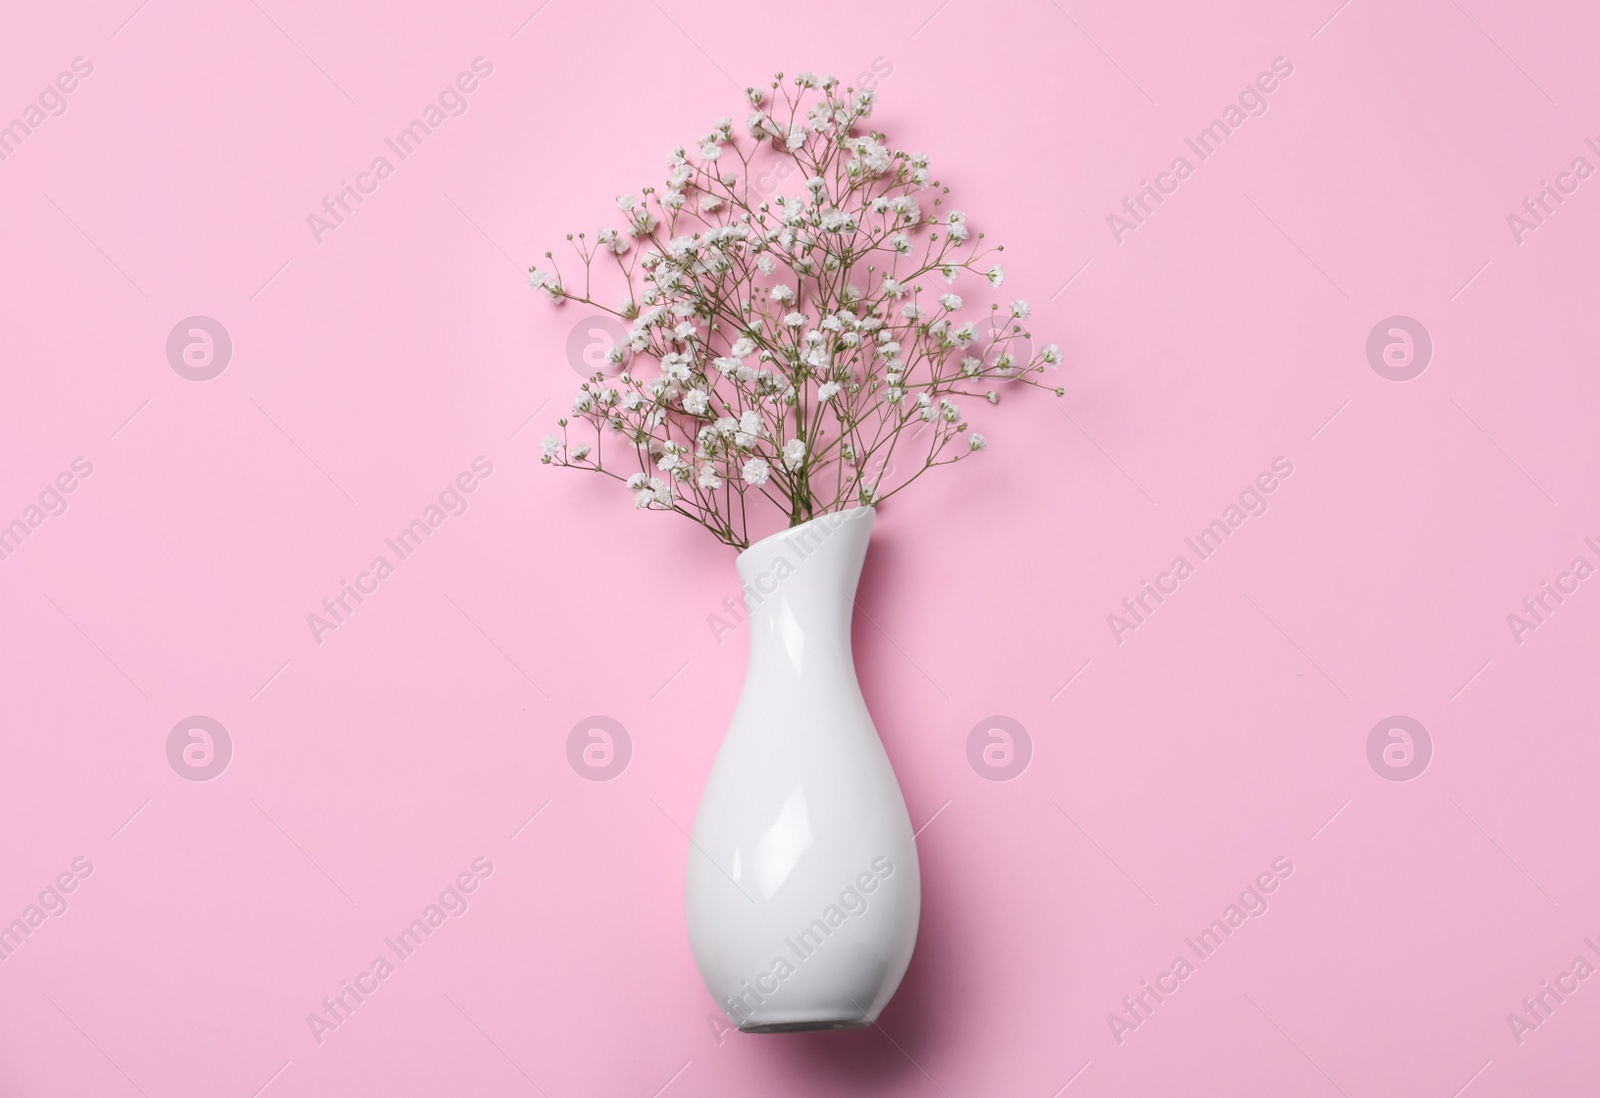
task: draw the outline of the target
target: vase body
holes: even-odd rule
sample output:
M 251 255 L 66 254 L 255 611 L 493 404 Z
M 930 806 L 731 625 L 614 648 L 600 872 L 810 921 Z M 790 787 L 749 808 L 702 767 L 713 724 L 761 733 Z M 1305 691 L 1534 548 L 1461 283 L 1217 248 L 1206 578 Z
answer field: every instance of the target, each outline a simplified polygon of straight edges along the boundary
M 750 653 L 746 682 L 696 815 L 687 876 L 686 903 L 691 944 L 700 974 L 731 1022 L 748 1033 L 860 1028 L 874 1021 L 901 981 L 912 954 L 920 913 L 920 872 L 906 805 L 857 683 L 850 643 L 854 596 L 876 513 L 869 507 L 824 516 L 757 543 L 740 555 L 736 564 L 745 594 Z

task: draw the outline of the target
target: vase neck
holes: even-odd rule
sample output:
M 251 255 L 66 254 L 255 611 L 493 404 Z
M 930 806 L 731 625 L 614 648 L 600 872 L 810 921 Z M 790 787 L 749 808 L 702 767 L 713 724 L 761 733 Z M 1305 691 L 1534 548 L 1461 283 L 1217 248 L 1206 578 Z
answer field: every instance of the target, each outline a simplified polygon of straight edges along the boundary
M 800 673 L 807 658 L 850 661 L 850 626 L 856 589 L 876 515 L 873 508 L 858 508 L 823 516 L 760 541 L 739 555 L 737 566 L 750 623 L 752 672 L 774 662 Z

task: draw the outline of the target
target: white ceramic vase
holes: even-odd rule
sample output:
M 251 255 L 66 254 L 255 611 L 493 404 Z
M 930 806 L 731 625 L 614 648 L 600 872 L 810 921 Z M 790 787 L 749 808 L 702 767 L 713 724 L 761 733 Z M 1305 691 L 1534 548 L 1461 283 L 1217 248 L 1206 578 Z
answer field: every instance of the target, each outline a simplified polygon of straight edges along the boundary
M 857 683 L 850 642 L 854 595 L 876 515 L 872 508 L 861 508 L 823 516 L 754 544 L 736 559 L 749 617 L 750 655 L 745 685 L 697 813 L 687 875 L 686 904 L 691 943 L 701 976 L 731 1021 L 746 1033 L 855 1028 L 873 1023 L 898 986 L 911 959 L 920 913 L 920 876 L 916 848 L 904 800 Z

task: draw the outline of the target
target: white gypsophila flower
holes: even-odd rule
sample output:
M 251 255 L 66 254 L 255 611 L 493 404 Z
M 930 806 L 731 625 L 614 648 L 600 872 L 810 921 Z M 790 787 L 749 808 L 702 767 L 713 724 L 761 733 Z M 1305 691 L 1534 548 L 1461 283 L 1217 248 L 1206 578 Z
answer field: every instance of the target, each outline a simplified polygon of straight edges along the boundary
M 755 349 L 755 343 L 747 337 L 741 337 L 734 343 L 730 349 L 730 354 L 737 358 L 742 358 L 752 353 Z
M 700 147 L 700 154 L 703 161 L 713 162 L 721 158 L 722 150 L 717 144 L 711 143 L 706 143 Z
M 657 463 L 657 468 L 665 472 L 671 473 L 674 470 L 684 461 L 681 456 L 674 452 L 669 451 L 663 454 Z
M 808 319 L 806 314 L 796 311 L 784 315 L 783 322 L 788 328 L 798 328 L 804 325 Z
M 590 445 L 586 443 L 578 443 L 571 447 L 570 452 L 570 456 L 572 460 L 580 462 L 587 458 L 592 449 Z
M 648 237 L 660 223 L 660 219 L 646 207 L 642 206 L 632 212 L 624 231 L 635 237 Z
M 1020 319 L 1027 319 L 1031 314 L 1031 307 L 1027 301 L 1020 299 L 1010 302 L 1010 311 L 1013 317 Z
M 818 400 L 826 402 L 831 399 L 840 391 L 841 387 L 838 383 L 829 381 L 818 387 L 817 394 Z
M 881 175 L 889 170 L 893 163 L 892 151 L 869 135 L 858 140 L 856 151 L 863 169 L 872 176 Z M 870 111 L 872 92 L 864 92 L 868 111 Z
M 593 406 L 593 399 L 590 393 L 586 390 L 582 390 L 573 397 L 572 410 L 575 414 L 582 414 L 588 412 Z
M 834 209 L 824 210 L 821 219 L 821 226 L 823 230 L 836 233 L 842 233 L 855 230 L 857 224 L 853 215 Z
M 682 400 L 682 405 L 685 411 L 692 415 L 703 415 L 709 410 L 709 398 L 703 390 L 693 389 L 685 393 Z
M 987 442 L 985 437 L 981 434 L 973 432 L 968 434 L 967 439 L 970 450 L 974 452 L 982 450 L 987 447 Z
M 689 356 L 679 352 L 670 352 L 661 356 L 660 361 L 661 378 L 668 382 L 687 380 L 690 375 L 690 360 Z
M 700 468 L 697 480 L 698 485 L 702 490 L 714 491 L 723 487 L 724 481 L 717 473 L 714 467 L 710 465 L 705 465 Z
M 758 412 L 751 410 L 747 410 L 740 415 L 737 429 L 743 433 L 758 437 L 763 433 L 763 422 Z
M 755 487 L 761 487 L 767 483 L 770 473 L 770 466 L 765 459 L 758 457 L 751 457 L 743 466 L 741 470 L 742 479 L 748 484 Z
M 986 277 L 992 286 L 999 288 L 1004 280 L 1004 272 L 1002 268 L 999 264 L 994 264 L 987 273 Z
M 806 443 L 800 439 L 791 439 L 783 446 L 783 463 L 786 469 L 793 471 L 798 470 L 806 457 Z
M 559 436 L 553 435 L 546 435 L 541 440 L 541 451 L 544 456 L 550 456 L 559 452 L 562 447 L 562 440 Z
M 631 490 L 637 490 L 642 489 L 646 485 L 647 479 L 646 475 L 641 472 L 632 474 L 625 483 L 627 488 Z
M 901 297 L 906 293 L 906 289 L 902 283 L 891 277 L 885 276 L 883 282 L 883 291 L 886 296 L 893 299 L 897 299 Z
M 961 309 L 963 305 L 962 298 L 958 295 L 951 293 L 945 293 L 940 296 L 939 300 L 942 307 L 949 311 L 956 311 Z
M 794 300 L 795 296 L 793 289 L 785 284 L 779 284 L 771 288 L 770 295 L 773 300 L 782 303 L 786 303 Z
M 1055 365 L 1061 362 L 1062 358 L 1062 354 L 1060 349 L 1057 345 L 1052 343 L 1045 346 L 1040 353 L 1041 359 L 1048 364 Z
M 530 287 L 535 290 L 540 290 L 551 280 L 552 276 L 548 273 L 536 267 L 532 267 L 529 271 L 528 279 Z

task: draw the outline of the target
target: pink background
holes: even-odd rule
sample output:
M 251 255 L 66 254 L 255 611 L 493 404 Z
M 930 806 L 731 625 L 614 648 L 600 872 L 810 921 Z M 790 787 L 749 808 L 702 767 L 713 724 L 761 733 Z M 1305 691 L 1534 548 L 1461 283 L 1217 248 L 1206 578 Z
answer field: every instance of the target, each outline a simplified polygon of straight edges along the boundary
M 0 782 L 0 924 L 18 918 L 80 856 L 93 872 L 0 966 L 0 1095 L 1060 1095 L 1579 1095 L 1597 1090 L 1600 983 L 1587 980 L 1519 1043 L 1506 1018 L 1600 943 L 1595 738 L 1600 582 L 1588 579 L 1519 643 L 1506 618 L 1600 539 L 1594 323 L 1600 177 L 1585 182 L 1520 243 L 1506 218 L 1600 135 L 1595 13 L 1583 3 L 1240 1 L 1161 7 L 1048 2 L 714 7 L 708 3 L 414 5 L 126 0 L 74 10 L 14 4 L 0 36 L 0 122 L 20 113 L 80 55 L 95 69 L 0 166 L 4 354 L 0 523 L 16 519 L 81 455 L 94 470 L 0 567 L 6 711 Z M 1035 333 L 1067 350 L 1065 401 L 1023 397 L 983 411 L 992 452 L 907 494 L 880 517 L 855 632 L 862 682 L 920 832 L 924 922 L 908 978 L 875 1030 L 789 1038 L 721 1032 L 688 951 L 681 904 L 687 828 L 743 676 L 744 634 L 716 640 L 706 620 L 736 588 L 730 553 L 684 522 L 634 513 L 620 489 L 538 466 L 538 440 L 576 385 L 567 340 L 586 315 L 531 295 L 521 272 L 565 233 L 610 222 L 612 196 L 661 179 L 668 150 L 742 110 L 738 88 L 804 67 L 878 85 L 878 122 L 902 146 L 927 151 L 978 229 L 1007 244 L 1008 288 L 1036 303 Z M 306 218 L 478 56 L 494 67 L 454 116 L 320 244 Z M 429 941 L 319 1045 L 306 1020 L 479 856 L 494 870 Z M 1120 644 L 1106 620 L 1281 455 L 1295 470 L 1227 542 Z M 1120 1044 L 1107 1020 L 1278 857 L 1295 868 L 1254 916 Z M 306 621 L 480 455 L 494 468 L 449 520 L 319 645 Z M 193 314 L 217 319 L 234 345 L 221 376 L 197 384 L 168 365 L 168 332 Z M 1427 329 L 1435 351 L 1419 378 L 1395 383 L 1368 364 L 1368 332 L 1397 313 Z M 627 728 L 633 757 L 614 780 L 590 781 L 567 762 L 568 731 L 596 713 Z M 994 714 L 1022 722 L 1034 755 L 1019 778 L 994 782 L 968 765 L 968 735 Z M 1295 69 L 1209 160 L 1184 145 L 1279 56 Z M 1432 761 L 1408 782 L 1367 760 L 1368 732 L 1393 714 L 1426 726 Z M 167 759 L 168 732 L 197 713 L 227 728 L 232 761 L 207 782 Z M 1106 216 L 1180 154 L 1195 172 L 1119 244 Z

